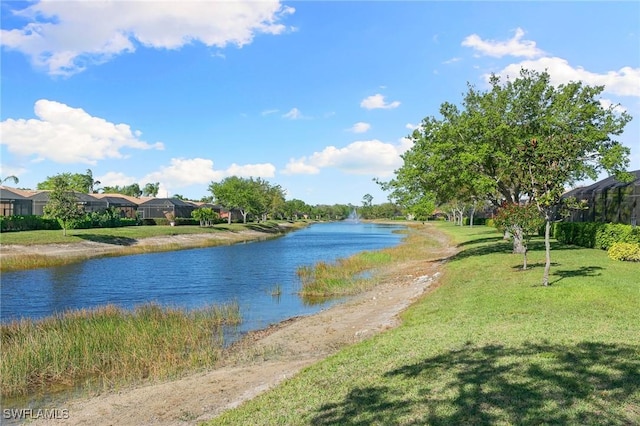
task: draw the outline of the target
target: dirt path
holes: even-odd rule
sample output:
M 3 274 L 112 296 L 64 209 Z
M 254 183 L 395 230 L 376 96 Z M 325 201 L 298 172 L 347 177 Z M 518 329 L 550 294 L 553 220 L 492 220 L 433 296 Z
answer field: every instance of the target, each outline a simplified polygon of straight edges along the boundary
M 395 265 L 382 273 L 383 283 L 372 290 L 354 297 L 343 303 L 311 316 L 295 318 L 250 335 L 250 340 L 232 351 L 224 364 L 214 370 L 195 374 L 173 381 L 132 388 L 88 398 L 69 401 L 64 408 L 68 410 L 68 419 L 35 422 L 35 424 L 102 425 L 191 425 L 213 418 L 225 410 L 235 407 L 291 377 L 304 367 L 312 364 L 336 352 L 342 347 L 357 342 L 398 324 L 398 314 L 437 282 L 442 261 L 412 261 Z M 443 259 L 453 254 L 455 249 L 448 245 L 445 236 L 438 235 L 442 248 L 428 254 L 433 259 Z

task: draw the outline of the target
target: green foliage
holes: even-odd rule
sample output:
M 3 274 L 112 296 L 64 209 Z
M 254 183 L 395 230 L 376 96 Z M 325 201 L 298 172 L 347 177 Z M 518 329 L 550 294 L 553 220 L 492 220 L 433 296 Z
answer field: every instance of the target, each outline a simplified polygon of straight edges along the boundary
M 486 225 L 489 220 L 493 221 L 492 219 L 488 219 L 479 217 L 474 217 L 473 222 L 474 225 Z M 467 227 L 470 223 L 470 218 L 468 217 L 464 217 L 463 220 L 463 225 Z
M 100 184 L 99 181 L 94 180 L 92 171 L 88 168 L 85 174 L 77 173 L 63 173 L 47 178 L 46 180 L 37 184 L 37 189 L 42 190 L 54 190 L 62 181 L 69 190 L 88 194 L 93 193 L 96 185 Z
M 595 241 L 595 247 L 601 249 L 606 250 L 614 244 L 617 243 L 635 243 L 640 244 L 640 228 L 631 226 L 631 225 L 609 223 L 597 230 Z
M 200 226 L 204 227 L 205 226 L 211 226 L 216 223 L 219 218 L 219 214 L 209 207 L 204 207 L 193 210 L 190 215 L 198 222 Z
M 533 236 L 538 234 L 540 228 L 544 222 L 543 218 L 535 205 L 531 204 L 522 205 L 511 203 L 504 203 L 498 210 L 493 222 L 499 230 L 508 232 L 512 234 L 519 232 L 523 234 L 525 242 L 528 242 Z
M 608 255 L 611 259 L 615 260 L 624 261 L 631 261 L 640 262 L 640 244 L 634 243 L 619 242 L 611 245 L 608 251 Z
M 559 222 L 554 225 L 553 236 L 560 242 L 567 244 L 575 245 L 588 248 L 595 248 L 596 235 L 599 229 L 605 226 L 605 223 L 591 222 Z
M 143 196 L 156 197 L 159 191 L 160 183 L 158 182 L 154 182 L 156 183 L 147 183 L 142 190 L 142 194 Z
M 265 221 L 270 213 L 273 216 L 284 214 L 285 208 L 284 190 L 278 185 L 272 185 L 267 181 L 260 178 L 243 178 L 235 176 L 231 176 L 224 179 L 220 182 L 213 182 L 209 185 L 209 189 L 213 195 L 216 202 L 220 204 L 229 210 L 236 209 L 240 211 L 243 217 L 243 222 L 247 223 L 247 216 L 251 214 Z M 227 222 L 231 223 L 231 214 Z
M 588 248 L 596 248 L 606 250 L 614 244 L 618 242 L 635 243 L 640 243 L 640 228 L 629 225 L 621 224 L 607 224 L 599 222 L 561 222 L 554 225 L 554 236 L 557 240 L 566 244 L 570 244 Z
M 63 175 L 58 175 L 50 179 L 53 187 L 49 195 L 49 199 L 43 210 L 46 217 L 54 218 L 58 221 L 65 236 L 70 224 L 77 220 L 82 218 L 85 214 L 83 208 L 79 204 L 76 196 L 71 188 L 69 180 Z
M 491 218 L 487 218 L 489 219 L 486 219 L 485 225 L 489 227 L 496 227 L 495 220 Z
M 121 194 L 137 198 L 144 194 L 140 187 L 138 183 L 134 183 L 130 185 L 117 186 L 119 185 L 113 186 L 106 186 L 101 189 L 105 193 Z
M 12 216 L 0 216 L 0 232 L 20 231 L 37 230 L 57 230 L 61 229 L 60 225 L 57 220 L 50 218 L 45 218 L 41 216 L 31 215 L 23 216 L 16 215 Z

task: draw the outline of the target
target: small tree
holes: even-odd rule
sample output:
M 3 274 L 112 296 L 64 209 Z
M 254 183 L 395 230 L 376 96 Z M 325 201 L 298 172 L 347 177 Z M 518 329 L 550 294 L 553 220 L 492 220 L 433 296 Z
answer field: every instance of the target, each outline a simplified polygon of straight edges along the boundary
M 532 237 L 537 234 L 544 223 L 544 220 L 535 204 L 529 204 L 523 205 L 512 203 L 505 203 L 500 207 L 494 220 L 496 225 L 501 231 L 506 232 L 514 239 L 521 242 L 522 248 L 519 252 L 523 253 L 523 263 L 522 270 L 527 270 L 527 259 L 528 245 Z
M 61 175 L 50 178 L 53 186 L 49 196 L 49 200 L 43 209 L 46 216 L 56 219 L 63 230 L 63 235 L 67 235 L 67 229 L 70 223 L 74 220 L 81 218 L 85 213 L 83 209 L 78 203 L 77 197 L 71 189 L 68 180 Z
M 203 207 L 192 211 L 191 216 L 195 219 L 199 221 L 201 227 L 209 226 L 213 226 L 213 221 L 220 216 L 211 208 L 207 207 Z

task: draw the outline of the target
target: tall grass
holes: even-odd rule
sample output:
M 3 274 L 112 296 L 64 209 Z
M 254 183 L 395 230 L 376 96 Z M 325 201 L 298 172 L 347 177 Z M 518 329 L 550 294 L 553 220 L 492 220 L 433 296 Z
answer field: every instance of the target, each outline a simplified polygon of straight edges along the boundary
M 524 425 L 554 424 L 589 425 L 640 425 L 640 289 L 637 264 L 608 260 L 606 252 L 552 243 L 551 287 L 541 287 L 544 258 L 543 242 L 537 238 L 530 246 L 530 271 L 520 271 L 520 258 L 495 230 L 483 227 L 463 228 L 437 224 L 458 244 L 459 254 L 449 257 L 438 285 L 404 314 L 401 326 L 344 349 L 337 354 L 304 370 L 292 379 L 210 422 L 214 425 L 254 424 L 321 425 L 337 424 Z M 431 255 L 426 251 L 416 261 Z
M 394 259 L 389 252 L 362 252 L 350 257 L 339 259 L 333 263 L 321 261 L 312 266 L 300 266 L 296 272 L 302 283 L 301 296 L 306 297 L 324 297 L 354 294 L 369 288 L 373 285 L 368 272 L 377 267 L 390 263 Z
M 3 397 L 22 395 L 38 391 L 46 392 L 64 387 L 71 387 L 87 381 L 91 383 L 127 383 L 146 378 L 167 378 L 186 370 L 210 365 L 217 360 L 222 349 L 222 326 L 241 323 L 238 303 L 232 303 L 193 311 L 164 307 L 154 304 L 146 304 L 129 311 L 110 305 L 94 309 L 73 311 L 39 320 L 21 320 L 1 325 L 0 385 Z
M 424 232 L 430 232 L 423 227 L 415 227 L 412 231 L 399 231 L 406 235 L 400 245 L 376 251 L 367 251 L 358 253 L 350 257 L 340 259 L 332 263 L 321 261 L 311 266 L 306 265 L 298 268 L 296 272 L 302 283 L 300 294 L 303 298 L 309 299 L 350 295 L 356 294 L 375 286 L 379 278 L 375 272 L 394 263 L 405 261 L 410 258 L 429 261 L 429 249 L 437 246 L 437 241 L 424 237 Z

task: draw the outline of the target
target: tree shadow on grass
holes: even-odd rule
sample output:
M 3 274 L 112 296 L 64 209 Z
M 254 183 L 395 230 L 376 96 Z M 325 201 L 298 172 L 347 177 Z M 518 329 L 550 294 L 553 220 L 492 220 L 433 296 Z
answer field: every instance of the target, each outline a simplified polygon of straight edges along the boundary
M 123 246 L 130 246 L 136 243 L 138 241 L 132 238 L 126 237 L 109 235 L 91 234 L 78 234 L 73 236 L 86 240 L 105 244 L 109 244 Z
M 640 346 L 594 342 L 582 342 L 570 345 L 540 343 L 509 347 L 501 345 L 473 346 L 469 344 L 459 350 L 454 350 L 388 371 L 379 381 L 394 383 L 393 387 L 380 385 L 375 387 L 355 388 L 340 402 L 322 405 L 312 423 L 316 425 L 412 424 L 449 425 L 465 424 L 474 425 L 514 424 L 523 425 L 556 424 L 624 425 L 640 424 Z
M 249 223 L 251 224 L 246 224 L 246 228 L 251 230 L 268 233 L 281 233 L 281 229 L 276 225 L 275 226 L 271 224 L 263 223 Z
M 557 270 L 553 271 L 551 275 L 560 277 L 557 279 L 549 284 L 554 284 L 566 278 L 577 277 L 587 277 L 600 276 L 601 274 L 602 267 L 594 266 L 584 266 L 579 268 L 571 270 Z

